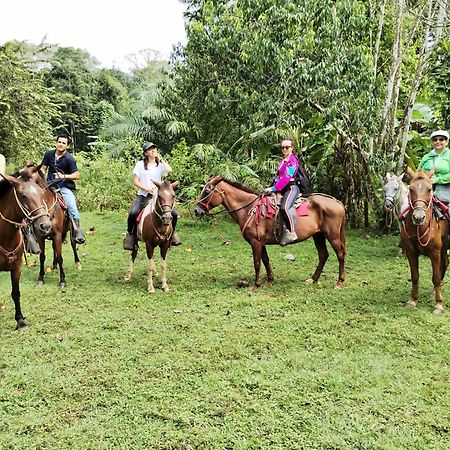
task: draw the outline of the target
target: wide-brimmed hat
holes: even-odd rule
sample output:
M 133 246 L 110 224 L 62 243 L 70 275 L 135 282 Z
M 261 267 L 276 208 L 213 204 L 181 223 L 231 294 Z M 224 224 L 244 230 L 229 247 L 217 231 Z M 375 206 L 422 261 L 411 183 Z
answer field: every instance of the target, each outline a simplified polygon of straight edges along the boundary
M 430 139 L 432 139 L 437 136 L 441 136 L 446 138 L 446 140 L 449 140 L 449 133 L 445 130 L 439 130 L 435 131 L 431 134 Z
M 151 142 L 146 142 L 144 143 L 142 148 L 144 152 L 149 149 L 153 147 L 157 148 L 157 145 Z

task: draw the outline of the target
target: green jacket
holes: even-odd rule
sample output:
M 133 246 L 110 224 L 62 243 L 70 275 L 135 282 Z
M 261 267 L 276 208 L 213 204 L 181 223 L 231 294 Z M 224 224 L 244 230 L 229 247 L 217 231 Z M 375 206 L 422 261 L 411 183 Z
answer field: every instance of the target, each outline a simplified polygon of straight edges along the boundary
M 434 149 L 429 152 L 423 156 L 420 162 L 418 169 L 422 169 L 428 172 L 435 168 L 435 172 L 432 178 L 433 183 L 438 184 L 445 184 L 450 183 L 450 149 L 446 148 L 442 153 L 438 154 Z

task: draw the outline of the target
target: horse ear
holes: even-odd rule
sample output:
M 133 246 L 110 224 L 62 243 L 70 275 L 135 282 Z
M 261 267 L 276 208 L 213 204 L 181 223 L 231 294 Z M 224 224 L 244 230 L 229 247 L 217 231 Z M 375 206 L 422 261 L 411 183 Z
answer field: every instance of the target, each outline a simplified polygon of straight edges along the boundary
M 386 175 L 386 179 L 388 182 L 391 178 L 391 176 L 390 172 L 387 172 Z
M 398 176 L 398 180 L 401 181 L 402 181 L 405 174 L 404 171 L 402 174 Z
M 33 171 L 33 173 L 39 172 L 41 170 L 42 164 L 42 163 L 37 166 L 34 166 Z
M 179 185 L 179 181 L 176 181 L 171 183 L 171 187 L 174 189 Z
M 152 181 L 155 185 L 156 186 L 159 188 L 157 189 L 161 188 L 162 184 L 162 182 L 157 182 L 159 181 L 152 180 Z
M 415 177 L 415 173 L 408 165 L 407 170 L 406 172 L 410 178 L 411 179 L 413 179 Z
M 430 177 L 430 178 L 434 175 L 435 171 L 435 168 L 432 168 L 432 170 L 428 172 L 427 173 L 428 177 Z
M 16 178 L 12 176 L 6 175 L 4 177 L 11 185 L 16 186 L 20 185 L 20 181 Z

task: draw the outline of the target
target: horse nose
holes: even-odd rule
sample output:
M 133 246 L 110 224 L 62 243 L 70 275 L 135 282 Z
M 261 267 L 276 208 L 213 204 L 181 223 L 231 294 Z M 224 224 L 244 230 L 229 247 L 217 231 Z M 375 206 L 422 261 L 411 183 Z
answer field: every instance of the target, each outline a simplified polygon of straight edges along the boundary
M 412 216 L 413 222 L 415 225 L 422 225 L 425 219 L 425 211 L 422 209 L 417 209 L 413 212 Z
M 49 235 L 52 229 L 52 226 L 50 220 L 45 220 L 47 221 L 43 221 L 38 225 L 38 229 L 41 235 L 45 236 Z
M 197 206 L 196 205 L 194 212 L 195 212 L 195 216 L 197 217 L 201 217 L 204 213 L 202 209 Z

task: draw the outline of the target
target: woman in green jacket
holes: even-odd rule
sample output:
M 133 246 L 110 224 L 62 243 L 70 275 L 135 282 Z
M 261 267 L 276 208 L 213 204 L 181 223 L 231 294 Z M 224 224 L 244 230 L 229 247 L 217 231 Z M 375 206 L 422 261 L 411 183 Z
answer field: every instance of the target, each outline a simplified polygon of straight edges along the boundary
M 433 149 L 422 157 L 418 169 L 422 169 L 428 172 L 435 168 L 435 171 L 432 177 L 432 181 L 435 186 L 435 194 L 443 203 L 450 204 L 450 149 L 447 148 L 449 141 L 449 133 L 445 130 L 439 130 L 431 133 L 431 142 Z

